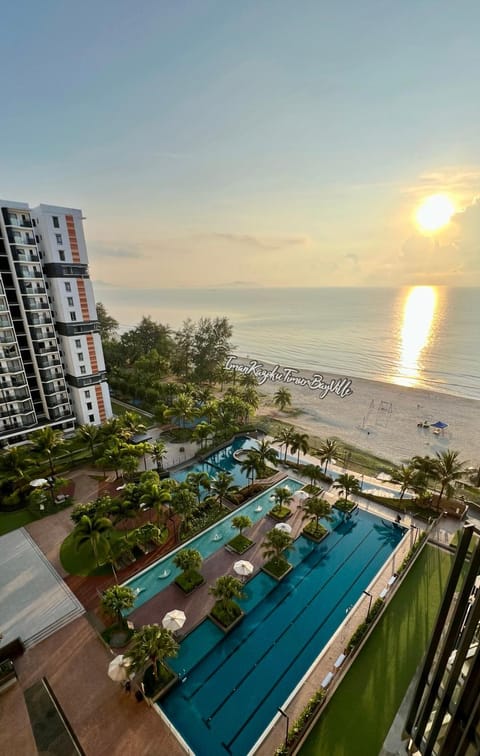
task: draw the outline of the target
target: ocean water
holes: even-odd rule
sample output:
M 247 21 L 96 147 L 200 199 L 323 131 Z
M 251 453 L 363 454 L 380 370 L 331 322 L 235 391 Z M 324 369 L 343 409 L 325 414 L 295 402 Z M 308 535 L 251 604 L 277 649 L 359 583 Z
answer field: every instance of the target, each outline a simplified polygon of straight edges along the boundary
M 338 374 L 411 386 L 480 399 L 480 289 L 422 286 L 393 289 L 377 288 L 250 288 L 128 290 L 106 288 L 99 297 L 112 315 L 118 319 L 123 330 L 136 324 L 144 313 L 177 330 L 188 317 L 196 320 L 202 316 L 226 315 L 234 326 L 235 355 L 256 357 L 286 367 L 315 370 L 325 375 Z

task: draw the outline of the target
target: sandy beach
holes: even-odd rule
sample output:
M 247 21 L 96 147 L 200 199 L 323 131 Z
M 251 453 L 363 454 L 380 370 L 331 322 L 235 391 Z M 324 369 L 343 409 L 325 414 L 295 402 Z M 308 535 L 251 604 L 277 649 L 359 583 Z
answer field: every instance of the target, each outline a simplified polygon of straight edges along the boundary
M 415 455 L 431 455 L 448 449 L 460 452 L 461 460 L 470 466 L 480 465 L 479 401 L 447 394 L 357 378 L 348 377 L 352 384 L 346 384 L 343 376 L 323 374 L 322 381 L 314 371 L 299 370 L 290 374 L 287 368 L 270 364 L 258 360 L 255 370 L 260 377 L 259 392 L 271 397 L 280 387 L 288 388 L 292 396 L 292 407 L 301 410 L 301 414 L 291 417 L 291 422 L 306 432 L 323 438 L 335 437 L 397 463 L 404 461 Z M 433 428 L 417 427 L 425 422 L 429 424 L 441 421 L 449 424 L 445 430 L 435 433 Z M 251 367 L 251 358 L 238 358 L 238 363 Z M 289 422 L 289 414 L 277 412 L 279 419 Z M 269 376 L 262 382 L 264 376 L 263 369 Z

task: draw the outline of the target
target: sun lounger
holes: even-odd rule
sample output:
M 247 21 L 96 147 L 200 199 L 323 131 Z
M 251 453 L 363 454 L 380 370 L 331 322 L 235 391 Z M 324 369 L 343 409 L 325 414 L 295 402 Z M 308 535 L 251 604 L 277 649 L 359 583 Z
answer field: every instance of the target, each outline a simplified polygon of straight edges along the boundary
M 388 581 L 388 586 L 394 585 L 393 584 L 396 580 L 397 579 L 397 575 L 392 575 Z
M 379 597 L 384 600 L 388 592 L 388 588 L 384 588 L 380 594 Z
M 327 688 L 333 678 L 333 673 L 331 672 L 329 672 L 325 677 L 321 683 L 321 687 L 323 688 Z
M 339 669 L 343 663 L 346 657 L 346 655 L 342 653 L 343 654 L 340 654 L 334 664 L 335 669 Z

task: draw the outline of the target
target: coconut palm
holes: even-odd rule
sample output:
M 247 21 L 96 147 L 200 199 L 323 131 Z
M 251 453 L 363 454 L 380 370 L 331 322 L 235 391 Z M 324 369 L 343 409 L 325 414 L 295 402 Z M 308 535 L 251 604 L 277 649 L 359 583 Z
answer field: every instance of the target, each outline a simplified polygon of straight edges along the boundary
M 332 520 L 331 509 L 330 504 L 325 500 L 317 496 L 306 499 L 300 507 L 303 512 L 302 520 L 308 519 L 315 524 L 315 530 L 319 529 L 320 519 Z
M 396 483 L 400 485 L 400 500 L 402 500 L 408 488 L 415 488 L 418 477 L 418 472 L 412 464 L 402 464 L 398 469 L 393 472 L 392 476 L 392 480 Z
M 458 458 L 460 452 L 448 450 L 436 453 L 435 470 L 434 474 L 436 479 L 440 484 L 441 487 L 437 502 L 438 509 L 440 507 L 440 503 L 444 493 L 451 497 L 453 492 L 455 482 L 461 479 L 465 471 L 465 465 Z
M 184 392 L 177 395 L 170 409 L 165 412 L 165 416 L 174 419 L 179 419 L 182 428 L 186 428 L 186 423 L 190 421 L 194 418 L 196 413 L 195 402 L 192 395 Z
M 359 494 L 361 490 L 361 485 L 356 477 L 347 473 L 343 473 L 345 474 L 341 474 L 333 484 L 333 488 L 340 489 L 346 502 L 350 494 Z
M 274 395 L 273 400 L 274 405 L 277 407 L 283 412 L 287 406 L 291 406 L 291 392 L 286 388 L 279 388 Z
M 11 447 L 0 455 L 0 469 L 7 477 L 11 477 L 17 480 L 25 477 L 29 468 L 33 465 L 33 461 L 28 455 L 27 448 L 15 446 L 17 447 Z
M 33 443 L 32 449 L 40 456 L 46 455 L 48 459 L 50 466 L 51 475 L 54 476 L 55 472 L 53 457 L 65 443 L 61 432 L 53 429 L 50 425 L 33 432 L 30 438 Z
M 85 424 L 78 427 L 76 433 L 79 439 L 89 444 L 90 449 L 92 458 L 93 459 L 95 455 L 95 447 L 94 449 L 95 442 L 99 440 L 100 436 L 100 428 L 93 424 Z
M 129 650 L 124 655 L 131 660 L 131 668 L 137 672 L 143 671 L 150 661 L 153 668 L 153 675 L 156 680 L 160 673 L 160 668 L 167 670 L 164 660 L 167 658 L 174 657 L 178 654 L 179 645 L 170 631 L 156 624 L 145 625 L 134 633 Z
M 240 467 L 241 471 L 247 475 L 247 479 L 253 483 L 258 472 L 259 462 L 258 458 L 258 454 L 256 450 L 251 449 L 247 451 L 242 460 Z
M 179 483 L 171 492 L 171 507 L 173 511 L 180 519 L 183 525 L 187 529 L 191 525 L 197 504 L 196 496 L 187 483 Z
M 309 478 L 310 485 L 313 486 L 324 477 L 321 469 L 319 465 L 311 464 L 307 464 L 303 469 L 303 474 Z
M 278 454 L 276 450 L 272 447 L 271 442 L 263 438 L 259 443 L 258 448 L 254 451 L 256 452 L 259 464 L 258 467 L 263 470 L 267 467 L 267 463 L 274 465 L 278 463 Z
M 235 494 L 238 490 L 238 486 L 233 483 L 234 479 L 233 475 L 225 471 L 219 471 L 216 477 L 211 480 L 211 493 L 216 496 L 217 504 L 221 504 L 224 498 L 228 498 L 228 494 Z
M 147 522 L 134 530 L 133 532 L 136 543 L 140 545 L 145 552 L 149 543 L 153 544 L 156 546 L 160 545 L 161 541 L 162 541 L 160 529 L 154 524 L 150 522 Z
M 244 597 L 243 584 L 239 579 L 229 575 L 225 575 L 218 578 L 213 586 L 210 586 L 209 593 L 215 597 L 216 603 L 220 609 L 227 613 L 228 611 L 235 602 L 232 602 L 234 598 L 240 599 Z
M 136 596 L 134 590 L 128 586 L 115 585 L 108 588 L 102 593 L 101 602 L 101 607 L 103 612 L 115 620 L 120 626 L 125 624 L 123 612 L 132 609 L 134 605 Z
M 200 569 L 203 560 L 200 552 L 195 549 L 186 548 L 177 553 L 173 560 L 174 565 L 179 569 L 188 577 L 189 574 Z
M 309 447 L 309 439 L 308 434 L 304 433 L 296 432 L 293 436 L 290 446 L 292 453 L 297 453 L 297 464 L 299 464 L 300 452 L 304 454 L 308 453 Z
M 251 526 L 252 522 L 250 518 L 246 515 L 236 515 L 232 520 L 232 526 L 238 530 L 240 535 L 243 535 L 243 530 Z
M 146 426 L 141 421 L 139 415 L 134 412 L 127 411 L 120 417 L 121 431 L 121 436 L 127 440 L 128 440 L 137 434 L 145 432 Z
M 324 465 L 324 473 L 327 474 L 328 465 L 334 458 L 339 452 L 339 448 L 338 443 L 335 439 L 326 439 L 320 446 L 319 452 L 321 461 Z
M 286 460 L 287 453 L 293 441 L 295 434 L 295 430 L 293 426 L 283 428 L 274 440 L 280 444 L 280 448 L 285 447 L 284 460 L 285 462 Z
M 257 392 L 253 386 L 247 386 L 241 393 L 241 399 L 247 404 L 251 407 L 252 411 L 258 410 L 259 405 L 259 397 Z
M 277 562 L 281 560 L 284 561 L 283 552 L 287 549 L 293 547 L 293 539 L 289 534 L 281 530 L 274 528 L 266 533 L 265 537 L 262 544 L 263 548 L 263 556 L 267 559 L 273 559 Z
M 199 422 L 195 427 L 192 432 L 192 439 L 196 441 L 200 444 L 200 448 L 202 450 L 208 439 L 213 433 L 213 427 L 210 423 L 204 422 Z
M 84 544 L 89 545 L 93 553 L 95 563 L 98 567 L 101 560 L 106 561 L 109 549 L 109 541 L 108 536 L 112 529 L 112 523 L 110 519 L 106 517 L 90 517 L 87 515 L 83 515 L 73 531 L 73 536 L 77 550 Z
M 278 486 L 274 491 L 271 497 L 274 501 L 276 506 L 282 507 L 285 506 L 287 507 L 291 503 L 293 499 L 293 495 L 290 489 L 286 486 Z
M 212 480 L 211 476 L 207 473 L 202 471 L 197 472 L 193 472 L 188 473 L 186 477 L 186 483 L 190 486 L 197 496 L 197 501 L 199 505 L 201 501 L 201 488 L 208 492 L 212 486 Z
M 157 470 L 163 469 L 163 460 L 166 458 L 168 451 L 165 443 L 161 441 L 157 440 L 154 444 L 151 445 L 151 452 L 150 452 L 152 459 L 156 466 Z

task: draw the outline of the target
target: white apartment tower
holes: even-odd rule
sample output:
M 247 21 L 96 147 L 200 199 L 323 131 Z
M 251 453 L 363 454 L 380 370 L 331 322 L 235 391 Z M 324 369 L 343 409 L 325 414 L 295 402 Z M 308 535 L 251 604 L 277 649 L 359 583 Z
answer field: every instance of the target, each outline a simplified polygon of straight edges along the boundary
M 99 424 L 111 416 L 111 406 L 92 286 L 89 276 L 81 210 L 47 205 L 30 208 L 28 204 L 0 200 L 0 445 L 13 444 L 26 439 L 31 431 L 47 424 L 65 430 L 73 429 L 74 425 L 88 423 Z

